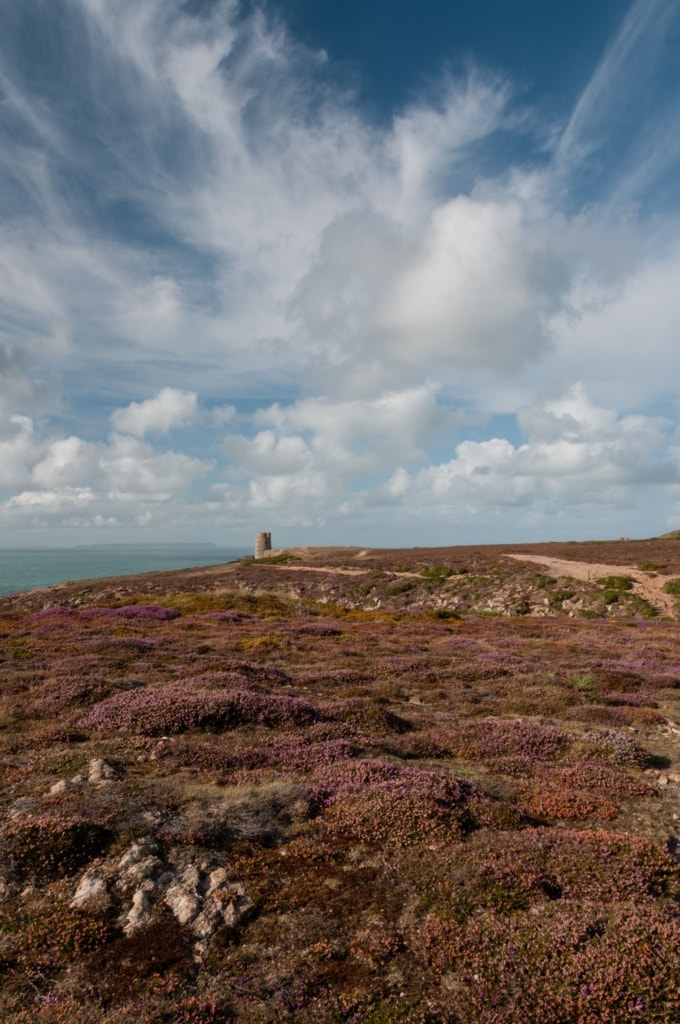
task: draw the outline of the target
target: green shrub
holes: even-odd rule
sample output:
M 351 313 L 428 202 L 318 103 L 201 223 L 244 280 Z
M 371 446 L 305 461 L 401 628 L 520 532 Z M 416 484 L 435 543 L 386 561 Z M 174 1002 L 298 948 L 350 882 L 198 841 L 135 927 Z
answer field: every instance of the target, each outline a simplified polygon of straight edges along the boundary
M 663 589 L 665 592 L 674 596 L 680 596 L 680 578 L 675 578 L 670 580 L 664 585 Z
M 400 594 L 405 593 L 413 589 L 415 585 L 414 580 L 401 580 L 385 588 L 385 594 L 388 596 L 396 596 Z
M 571 682 L 575 687 L 585 693 L 592 693 L 596 688 L 596 683 L 592 676 L 586 673 L 581 673 L 573 676 Z
M 657 609 L 645 599 L 636 595 L 631 598 L 630 604 L 633 614 L 638 617 L 649 619 L 656 617 L 658 613 Z
M 535 574 L 536 586 L 541 589 L 555 584 L 557 581 L 556 579 L 550 576 L 539 573 Z
M 575 590 L 568 588 L 561 588 L 549 594 L 550 607 L 557 609 L 561 608 L 564 601 L 569 600 L 575 596 Z
M 420 575 L 425 578 L 435 580 L 442 580 L 454 575 L 454 570 L 449 567 L 442 565 L 436 565 L 422 570 Z
M 627 577 L 613 575 L 600 578 L 596 582 L 610 591 L 622 592 L 631 590 L 633 586 L 633 581 Z
M 282 552 L 275 555 L 265 557 L 258 559 L 251 556 L 242 560 L 243 564 L 268 565 L 284 565 L 293 562 L 299 562 L 300 558 L 289 552 Z

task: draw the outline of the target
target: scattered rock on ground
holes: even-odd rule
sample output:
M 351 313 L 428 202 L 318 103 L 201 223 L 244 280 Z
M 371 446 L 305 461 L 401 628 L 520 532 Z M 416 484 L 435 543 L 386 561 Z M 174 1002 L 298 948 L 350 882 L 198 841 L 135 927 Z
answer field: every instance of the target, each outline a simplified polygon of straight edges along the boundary
M 117 903 L 121 908 L 119 920 L 125 934 L 129 936 L 142 929 L 150 923 L 155 908 L 161 899 L 172 912 L 180 925 L 189 928 L 193 937 L 194 954 L 198 957 L 205 951 L 215 931 L 222 926 L 237 928 L 252 912 L 255 906 L 241 882 L 230 880 L 227 868 L 189 858 L 183 850 L 164 857 L 159 843 L 150 835 L 134 843 L 120 858 L 106 858 L 95 861 L 80 878 L 70 904 L 73 909 L 93 910 Z

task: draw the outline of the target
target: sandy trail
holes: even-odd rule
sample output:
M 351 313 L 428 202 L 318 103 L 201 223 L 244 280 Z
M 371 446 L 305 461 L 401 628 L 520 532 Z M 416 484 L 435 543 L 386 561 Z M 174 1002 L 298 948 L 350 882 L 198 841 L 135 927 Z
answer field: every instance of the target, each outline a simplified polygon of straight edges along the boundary
M 677 614 L 676 598 L 664 592 L 663 587 L 670 580 L 676 577 L 651 573 L 629 566 L 582 562 L 531 554 L 508 554 L 507 557 L 523 561 L 537 562 L 553 570 L 557 575 L 570 576 L 585 581 L 595 581 L 601 577 L 612 576 L 622 576 L 633 580 L 633 592 L 646 600 L 662 614 L 675 618 Z
M 370 569 L 354 569 L 330 566 L 321 566 L 295 565 L 287 563 L 273 564 L 278 571 L 310 572 L 339 575 L 355 576 L 366 575 L 373 570 Z

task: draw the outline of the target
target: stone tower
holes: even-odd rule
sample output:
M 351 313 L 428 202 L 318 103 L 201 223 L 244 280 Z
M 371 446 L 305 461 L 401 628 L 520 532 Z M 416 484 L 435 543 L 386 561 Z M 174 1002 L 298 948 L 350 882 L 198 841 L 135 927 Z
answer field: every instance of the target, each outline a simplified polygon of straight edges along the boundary
M 271 537 L 271 533 L 267 532 L 260 532 L 256 535 L 254 552 L 256 560 L 264 557 L 266 551 L 272 551 Z

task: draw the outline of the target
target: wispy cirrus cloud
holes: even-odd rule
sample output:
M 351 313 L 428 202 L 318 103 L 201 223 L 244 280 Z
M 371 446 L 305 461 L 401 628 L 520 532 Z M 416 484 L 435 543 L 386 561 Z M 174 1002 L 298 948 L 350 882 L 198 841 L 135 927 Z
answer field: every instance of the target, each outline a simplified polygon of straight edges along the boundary
M 522 106 L 509 79 L 472 64 L 463 75 L 442 74 L 440 86 L 378 124 L 334 74 L 331 61 L 292 38 L 281 19 L 256 8 L 247 15 L 235 0 L 201 4 L 144 0 L 54 0 L 54 4 L 0 2 L 7 30 L 1 45 L 3 218 L 0 239 L 0 421 L 6 522 L 16 528 L 16 508 L 36 507 L 36 523 L 56 528 L 64 505 L 82 505 L 81 528 L 151 524 L 171 530 L 196 522 L 249 524 L 250 509 L 325 522 L 355 514 L 368 529 L 371 509 L 382 501 L 413 510 L 422 491 L 433 519 L 444 524 L 452 506 L 474 518 L 482 505 L 582 509 L 591 465 L 606 483 L 603 502 L 660 501 L 672 517 L 673 450 L 674 377 L 680 369 L 675 296 L 678 203 L 664 185 L 664 219 L 649 196 L 678 158 L 680 106 L 667 82 L 680 14 L 671 0 L 636 0 L 628 10 L 567 123 L 547 131 L 542 114 Z M 595 418 L 592 437 L 541 439 L 535 432 L 557 402 L 574 402 L 576 381 L 583 381 L 582 406 L 609 410 L 613 420 Z M 31 49 L 26 25 L 41 25 L 41 53 Z

